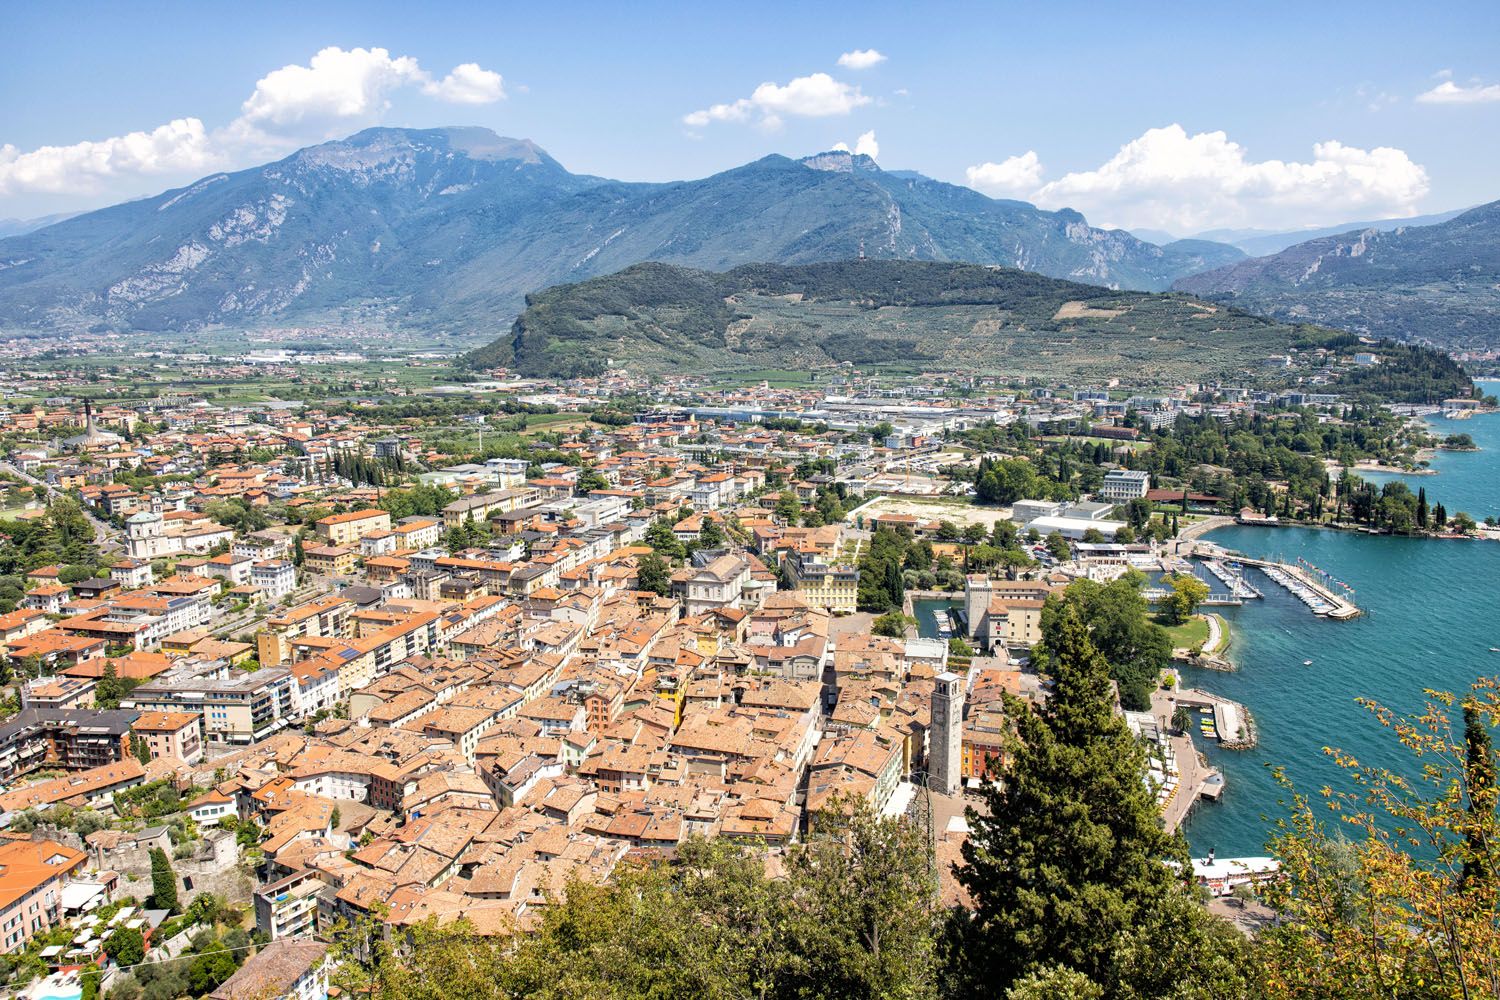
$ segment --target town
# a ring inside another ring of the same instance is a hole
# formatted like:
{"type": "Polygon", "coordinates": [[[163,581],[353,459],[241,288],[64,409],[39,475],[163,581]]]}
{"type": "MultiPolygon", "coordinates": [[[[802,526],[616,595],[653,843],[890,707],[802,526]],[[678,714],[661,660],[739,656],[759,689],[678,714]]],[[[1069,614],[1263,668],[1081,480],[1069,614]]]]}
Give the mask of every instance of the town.
{"type": "MultiPolygon", "coordinates": [[[[1150,435],[1193,424],[1235,425],[1263,415],[1338,429],[1359,415],[1340,393],[1337,368],[1380,363],[1360,353],[1293,389],[1013,387],[977,377],[888,378],[843,367],[811,380],[602,377],[545,383],[500,372],[416,388],[428,362],[412,360],[333,386],[287,356],[111,375],[22,361],[4,383],[0,619],[9,696],[0,730],[0,961],[12,988],[39,997],[80,996],[79,970],[103,967],[109,996],[169,997],[221,988],[325,996],[330,930],[376,918],[396,927],[463,920],[484,935],[528,927],[574,883],[605,884],[624,863],[711,836],[776,854],[802,839],[827,809],[907,817],[928,833],[944,900],[963,901],[951,870],[966,840],[972,795],[1004,767],[1007,697],[1044,701],[1050,683],[1031,663],[1049,601],[1091,587],[1124,587],[1142,624],[1161,622],[1162,648],[1143,673],[1116,676],[1120,708],[1149,751],[1148,783],[1169,831],[1224,785],[1195,747],[1192,730],[1234,746],[1254,739],[1244,708],[1181,688],[1169,661],[1215,659],[1229,646],[1228,626],[1204,604],[1241,602],[1252,589],[1217,561],[1203,583],[1193,572],[1194,538],[1215,525],[1322,515],[1287,485],[1149,471],[1150,435]],[[233,401],[252,379],[279,388],[259,401],[233,401]],[[153,954],[192,959],[153,966],[153,954]]],[[[1427,442],[1389,407],[1374,409],[1392,460],[1413,461],[1427,442]]],[[[1206,864],[1200,880],[1220,892],[1268,873],[1206,864]]],[[[1326,604],[1343,599],[1296,566],[1287,580],[1326,604]]],[[[1441,408],[1465,412],[1482,402],[1452,397],[1441,408]]]]}

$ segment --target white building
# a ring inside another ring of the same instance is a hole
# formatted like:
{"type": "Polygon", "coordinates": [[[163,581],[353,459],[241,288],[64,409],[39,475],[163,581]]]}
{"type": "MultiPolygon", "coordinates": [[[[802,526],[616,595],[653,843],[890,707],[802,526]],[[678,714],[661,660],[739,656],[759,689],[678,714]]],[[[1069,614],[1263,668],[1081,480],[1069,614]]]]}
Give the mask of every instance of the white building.
{"type": "Polygon", "coordinates": [[[1140,499],[1145,497],[1150,487],[1149,473],[1143,470],[1128,470],[1121,469],[1108,471],[1099,490],[1100,498],[1117,503],[1121,503],[1134,499],[1140,499]]]}
{"type": "Polygon", "coordinates": [[[269,600],[277,600],[296,589],[296,567],[288,560],[275,559],[255,563],[251,570],[251,583],[262,591],[269,600]]]}

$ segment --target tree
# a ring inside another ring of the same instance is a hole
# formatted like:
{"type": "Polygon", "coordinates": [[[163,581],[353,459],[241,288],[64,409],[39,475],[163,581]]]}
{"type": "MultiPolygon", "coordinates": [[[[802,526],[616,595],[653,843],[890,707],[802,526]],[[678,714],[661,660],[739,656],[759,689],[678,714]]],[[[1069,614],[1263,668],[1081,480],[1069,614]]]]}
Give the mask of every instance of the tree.
{"type": "Polygon", "coordinates": [[[1129,710],[1142,711],[1149,709],[1151,692],[1155,687],[1160,671],[1170,659],[1172,646],[1166,629],[1150,620],[1150,607],[1142,592],[1146,577],[1138,572],[1131,572],[1107,584],[1083,579],[1069,584],[1062,601],[1051,597],[1042,609],[1043,640],[1032,652],[1033,660],[1042,670],[1054,651],[1048,646],[1049,621],[1062,613],[1065,605],[1072,606],[1089,629],[1091,642],[1109,664],[1110,676],[1118,683],[1121,706],[1129,710]]]}
{"type": "Polygon", "coordinates": [[[1054,531],[1046,537],[1045,543],[1048,553],[1056,560],[1060,562],[1067,561],[1071,556],[1071,548],[1069,542],[1058,532],[1054,531]]]}
{"type": "Polygon", "coordinates": [[[1189,863],[1185,843],[1162,829],[1153,795],[1145,784],[1145,753],[1114,710],[1108,665],[1089,640],[1088,630],[1074,608],[1065,606],[1044,625],[1054,691],[1045,704],[1036,707],[1007,693],[1004,711],[1010,724],[1005,779],[984,786],[984,808],[967,811],[971,834],[956,874],[975,902],[972,917],[957,931],[964,956],[956,991],[972,996],[995,996],[1034,977],[1074,983],[1069,993],[1051,994],[1034,985],[1018,995],[1184,997],[1244,995],[1238,936],[1193,899],[1177,874],[1189,863]]]}
{"type": "Polygon", "coordinates": [[[794,491],[787,490],[780,494],[773,510],[774,515],[787,526],[792,527],[797,526],[801,512],[801,505],[794,491]]]}
{"type": "Polygon", "coordinates": [[[881,615],[874,619],[871,626],[872,633],[881,636],[900,639],[904,637],[906,629],[915,623],[913,619],[898,611],[892,611],[881,615]]]}
{"type": "Polygon", "coordinates": [[[590,466],[586,466],[581,470],[575,485],[577,493],[586,495],[596,490],[610,489],[610,483],[606,477],[590,466]]]}
{"type": "Polygon", "coordinates": [[[164,850],[160,848],[152,848],[150,852],[152,885],[151,904],[154,908],[177,912],[179,908],[176,876],[169,859],[164,850]]]}
{"type": "Polygon", "coordinates": [[[1500,829],[1494,786],[1497,763],[1489,732],[1500,722],[1500,678],[1485,678],[1465,698],[1433,691],[1423,712],[1403,718],[1376,703],[1361,702],[1416,760],[1398,771],[1364,763],[1341,751],[1329,751],[1351,782],[1347,789],[1324,788],[1314,804],[1280,776],[1290,793],[1291,815],[1279,821],[1270,846],[1281,865],[1282,878],[1261,888],[1262,897],[1282,918],[1260,935],[1255,954],[1263,995],[1271,1000],[1318,996],[1493,997],[1500,986],[1500,937],[1494,926],[1499,911],[1500,829]],[[1454,733],[1453,708],[1462,709],[1463,734],[1454,733]]]}
{"type": "Polygon", "coordinates": [[[670,525],[665,520],[652,521],[645,534],[644,541],[660,556],[667,559],[679,559],[683,557],[686,551],[681,541],[677,538],[670,525]]]}
{"type": "Polygon", "coordinates": [[[152,759],[151,751],[148,742],[138,734],[132,733],[130,737],[130,749],[133,756],[143,765],[149,764],[152,759]]]}
{"type": "Polygon", "coordinates": [[[726,536],[720,525],[705,515],[698,539],[700,547],[707,549],[714,549],[722,547],[726,542],[726,536]]]}
{"type": "Polygon", "coordinates": [[[653,592],[662,596],[669,596],[671,587],[670,575],[671,571],[665,560],[653,550],[637,558],[637,585],[639,589],[653,592]]]}
{"type": "Polygon", "coordinates": [[[1169,592],[1162,604],[1163,614],[1169,624],[1180,625],[1190,620],[1204,600],[1209,596],[1210,588],[1206,583],[1195,575],[1190,573],[1174,573],[1168,578],[1169,592]]]}
{"type": "Polygon", "coordinates": [[[214,939],[193,958],[188,968],[188,979],[192,995],[203,996],[215,989],[235,973],[237,966],[236,955],[229,951],[224,942],[214,939]]]}
{"type": "Polygon", "coordinates": [[[105,952],[118,966],[127,967],[137,965],[143,961],[145,955],[144,938],[139,928],[121,927],[114,932],[104,945],[105,952]]]}

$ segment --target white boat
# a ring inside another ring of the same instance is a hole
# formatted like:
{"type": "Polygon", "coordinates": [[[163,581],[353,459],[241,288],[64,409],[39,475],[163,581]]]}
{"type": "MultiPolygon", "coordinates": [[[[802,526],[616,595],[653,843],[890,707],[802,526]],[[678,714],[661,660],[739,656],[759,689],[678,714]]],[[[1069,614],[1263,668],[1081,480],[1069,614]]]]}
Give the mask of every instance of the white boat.
{"type": "Polygon", "coordinates": [[[1303,661],[1303,666],[1312,666],[1313,661],[1309,659],[1303,661]]]}

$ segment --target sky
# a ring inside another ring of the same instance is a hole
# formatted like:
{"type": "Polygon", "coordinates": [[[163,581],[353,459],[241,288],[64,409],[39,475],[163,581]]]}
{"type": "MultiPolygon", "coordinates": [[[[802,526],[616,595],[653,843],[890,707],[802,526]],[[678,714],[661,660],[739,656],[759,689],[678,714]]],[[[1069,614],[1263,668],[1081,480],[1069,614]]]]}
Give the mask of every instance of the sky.
{"type": "Polygon", "coordinates": [[[478,125],[538,143],[570,170],[631,181],[704,177],[774,152],[797,157],[840,146],[873,155],[884,169],[908,169],[996,196],[1082,211],[1093,224],[1191,234],[1214,228],[1288,230],[1449,210],[1500,199],[1500,5],[1494,2],[1404,3],[958,3],[443,3],[70,3],[8,5],[0,54],[0,219],[85,210],[170,189],[216,171],[249,167],[367,126],[478,125]]]}

